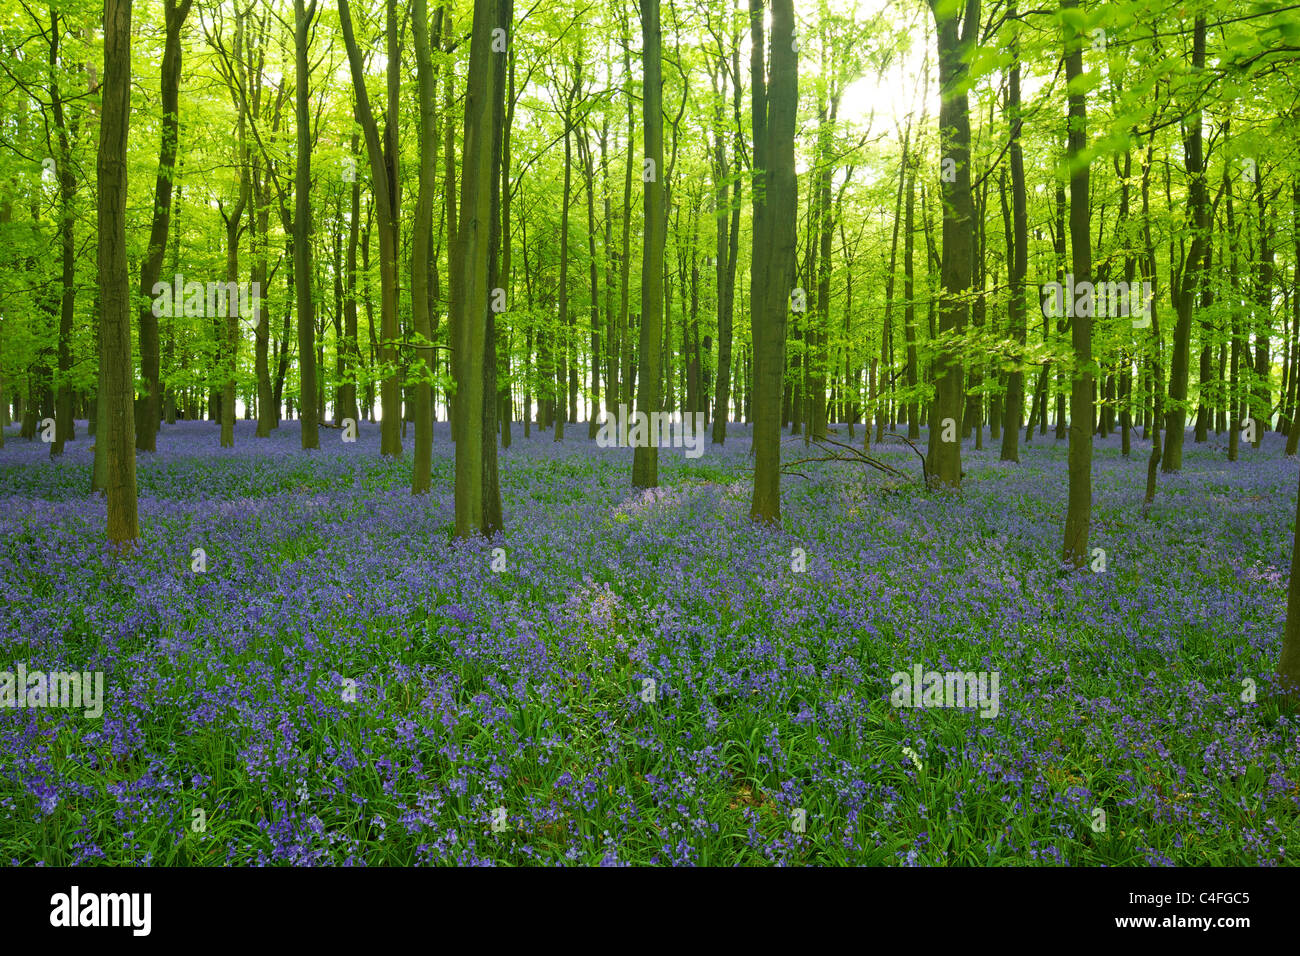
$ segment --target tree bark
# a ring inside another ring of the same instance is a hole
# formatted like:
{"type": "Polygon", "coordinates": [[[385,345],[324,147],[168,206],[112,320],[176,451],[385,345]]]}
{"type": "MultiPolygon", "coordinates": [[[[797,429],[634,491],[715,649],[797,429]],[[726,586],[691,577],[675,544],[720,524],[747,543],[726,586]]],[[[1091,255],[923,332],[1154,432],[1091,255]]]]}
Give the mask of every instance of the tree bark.
{"type": "Polygon", "coordinates": [[[935,395],[929,418],[928,474],[934,484],[959,490],[961,483],[961,447],[959,434],[952,440],[943,440],[949,428],[959,432],[963,410],[963,376],[959,340],[965,331],[968,307],[964,299],[970,288],[972,275],[971,223],[973,218],[970,171],[970,127],[968,99],[964,84],[969,69],[966,54],[974,44],[979,28],[981,0],[966,0],[964,17],[937,0],[929,0],[937,26],[941,96],[940,123],[942,161],[953,173],[942,178],[942,296],[938,319],[939,342],[934,365],[935,395]]]}
{"type": "Polygon", "coordinates": [[[400,186],[397,135],[400,71],[400,44],[395,0],[385,0],[385,21],[387,72],[387,115],[382,140],[366,89],[361,54],[354,34],[348,0],[339,0],[339,15],[355,91],[355,114],[365,139],[372,176],[380,244],[381,324],[379,338],[378,359],[383,371],[380,390],[382,411],[381,434],[381,456],[400,456],[402,452],[401,425],[402,420],[401,397],[396,349],[399,336],[398,321],[398,257],[400,241],[400,186]]]}
{"type": "MultiPolygon", "coordinates": [[[[1174,292],[1177,318],[1174,330],[1165,439],[1162,468],[1167,474],[1181,471],[1187,407],[1192,315],[1209,232],[1208,210],[1203,153],[1201,109],[1194,109],[1187,119],[1184,141],[1185,166],[1188,179],[1188,205],[1193,233],[1190,248],[1174,292]]],[[[1207,19],[1201,15],[1194,23],[1192,71],[1196,77],[1204,73],[1207,19]]]]}
{"type": "MultiPolygon", "coordinates": [[[[1019,48],[1018,40],[1013,44],[1008,109],[1008,120],[1011,126],[1009,155],[1012,199],[1012,243],[1009,252],[1009,320],[1011,336],[1021,351],[1008,374],[1006,405],[1004,411],[1003,436],[999,458],[1004,461],[1019,462],[1019,432],[1024,410],[1024,350],[1027,343],[1027,326],[1025,287],[1028,253],[1027,207],[1021,135],[1022,129],[1019,48]]],[[[1017,13],[1014,1],[1008,9],[1008,17],[1014,19],[1017,13]]]]}
{"type": "Polygon", "coordinates": [[[317,0],[305,5],[303,0],[295,0],[295,62],[296,66],[295,117],[297,153],[295,175],[295,201],[293,250],[297,311],[300,390],[301,447],[305,450],[319,448],[318,420],[315,397],[317,389],[314,304],[312,294],[313,271],[311,242],[313,230],[310,188],[311,184],[310,79],[309,46],[312,21],[316,14],[317,0]]]}
{"type": "MultiPolygon", "coordinates": [[[[485,326],[483,368],[483,395],[481,425],[482,457],[482,517],[479,531],[489,537],[504,529],[497,456],[498,396],[497,312],[493,306],[485,309],[485,326]]],[[[508,277],[501,265],[502,231],[502,160],[509,129],[505,121],[505,104],[507,55],[504,49],[492,51],[491,131],[492,139],[489,173],[489,208],[490,220],[487,260],[488,277],[487,286],[494,297],[499,286],[504,297],[508,277]]],[[[495,0],[493,6],[494,28],[503,31],[506,50],[513,41],[513,0],[495,0]]]]}
{"type": "Polygon", "coordinates": [[[730,196],[726,180],[726,152],[721,130],[721,104],[715,117],[718,128],[715,132],[715,201],[717,205],[716,279],[718,303],[718,349],[712,444],[724,445],[730,411],[731,391],[731,367],[733,356],[735,281],[738,261],[741,187],[740,126],[743,106],[739,64],[740,41],[736,37],[732,50],[731,71],[736,147],[733,151],[730,196]]]}
{"type": "Polygon", "coordinates": [[[104,66],[99,145],[97,157],[98,202],[98,268],[101,311],[101,378],[105,399],[97,440],[106,442],[107,540],[124,553],[139,539],[133,402],[134,374],[131,338],[131,299],[127,255],[126,227],[128,126],[131,88],[131,0],[104,0],[104,66]]]}
{"type": "MultiPolygon", "coordinates": [[[[1074,364],[1071,389],[1068,458],[1068,503],[1064,534],[1063,560],[1076,568],[1087,567],[1089,560],[1088,543],[1092,500],[1091,483],[1093,420],[1093,387],[1091,330],[1093,309],[1075,308],[1071,323],[1074,364]]],[[[1070,236],[1074,284],[1091,283],[1092,271],[1089,192],[1090,163],[1082,158],[1087,147],[1086,102],[1082,90],[1068,94],[1068,155],[1070,174],[1070,236]]],[[[1067,20],[1065,62],[1068,90],[1082,77],[1082,40],[1067,20]]],[[[1061,0],[1062,11],[1077,9],[1077,0],[1061,0]]]]}
{"type": "Polygon", "coordinates": [[[161,386],[158,321],[151,308],[153,288],[159,279],[170,226],[171,199],[178,146],[178,109],[182,56],[180,33],[192,5],[192,0],[164,0],[165,41],[161,67],[160,94],[162,115],[160,145],[149,244],[141,269],[140,294],[149,298],[139,309],[141,369],[144,386],[136,427],[136,438],[138,450],[155,451],[159,419],[159,401],[161,386]]]}
{"type": "MultiPolygon", "coordinates": [[[[665,233],[661,43],[659,0],[640,0],[643,53],[644,96],[643,100],[644,149],[643,196],[644,238],[642,262],[641,320],[637,401],[637,410],[647,415],[659,413],[661,404],[661,366],[660,343],[663,320],[663,282],[665,233]]],[[[639,488],[658,487],[658,448],[649,443],[633,448],[632,484],[639,488]]]]}
{"type": "Polygon", "coordinates": [[[495,0],[475,0],[471,39],[468,89],[466,94],[459,221],[451,277],[453,348],[453,371],[456,382],[456,402],[453,428],[455,435],[455,535],[466,539],[480,532],[484,521],[483,446],[482,421],[486,327],[488,306],[488,267],[491,221],[492,136],[496,78],[492,68],[490,47],[495,0]]]}
{"type": "Polygon", "coordinates": [[[426,0],[414,0],[412,11],[412,30],[417,66],[419,137],[418,191],[413,227],[410,265],[412,324],[417,346],[413,375],[416,379],[414,390],[414,449],[412,479],[412,494],[419,495],[430,492],[433,418],[432,412],[433,326],[428,291],[433,219],[433,197],[436,184],[438,149],[435,104],[437,78],[432,61],[432,46],[438,44],[442,13],[441,7],[435,17],[435,24],[430,27],[426,0]]]}
{"type": "Polygon", "coordinates": [[[787,325],[795,265],[797,194],[794,155],[794,135],[798,97],[797,55],[794,46],[794,0],[771,0],[772,33],[767,74],[764,69],[763,0],[750,0],[750,16],[752,37],[751,68],[754,138],[753,165],[755,184],[753,191],[754,238],[751,271],[751,303],[753,350],[753,446],[755,461],[754,484],[750,515],[753,520],[780,525],[781,415],[787,325]]]}

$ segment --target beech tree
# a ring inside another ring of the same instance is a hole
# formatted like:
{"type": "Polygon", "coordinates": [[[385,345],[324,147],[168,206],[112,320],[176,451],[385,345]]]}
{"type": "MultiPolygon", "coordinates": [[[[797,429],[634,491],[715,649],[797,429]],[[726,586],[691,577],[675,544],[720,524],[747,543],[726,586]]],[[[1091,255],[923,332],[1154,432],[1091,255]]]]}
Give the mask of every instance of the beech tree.
{"type": "MultiPolygon", "coordinates": [[[[1070,406],[1068,465],[1069,487],[1064,536],[1064,559],[1076,568],[1088,564],[1088,541],[1092,501],[1091,484],[1093,417],[1092,330],[1091,309],[1078,308],[1071,319],[1074,360],[1070,406]]],[[[1082,74],[1082,45],[1077,14],[1077,0],[1062,0],[1061,9],[1065,35],[1065,62],[1068,93],[1068,139],[1067,158],[1070,186],[1070,234],[1074,282],[1091,284],[1092,264],[1090,223],[1089,160],[1085,154],[1087,147],[1087,120],[1085,94],[1078,84],[1082,74]]]]}
{"type": "Polygon", "coordinates": [[[144,389],[137,403],[136,438],[138,449],[154,452],[161,413],[162,385],[160,367],[160,343],[158,321],[152,310],[153,289],[160,277],[171,221],[172,194],[179,141],[179,91],[182,63],[181,32],[192,5],[192,0],[164,0],[164,23],[166,35],[160,84],[162,122],[152,218],[147,253],[141,266],[140,295],[146,298],[139,311],[141,367],[144,389]]]}
{"type": "Polygon", "coordinates": [[[451,317],[456,396],[453,425],[455,432],[455,535],[465,538],[477,534],[482,530],[484,505],[482,412],[483,406],[485,340],[488,308],[488,260],[491,225],[492,132],[496,74],[491,61],[494,0],[475,0],[470,50],[469,83],[466,95],[459,219],[451,272],[451,317]]]}
{"type": "Polygon", "coordinates": [[[401,61],[396,0],[385,0],[385,26],[387,69],[386,121],[382,139],[366,88],[360,48],[355,37],[348,0],[339,0],[339,15],[355,92],[356,118],[364,133],[374,189],[380,243],[381,329],[379,335],[378,360],[384,368],[381,390],[382,417],[381,432],[381,455],[397,456],[402,453],[401,426],[401,397],[397,366],[396,345],[398,341],[398,260],[400,241],[400,181],[398,135],[398,117],[400,97],[401,61]]]}
{"type": "MultiPolygon", "coordinates": [[[[315,323],[313,294],[311,177],[310,64],[309,43],[318,0],[304,6],[304,0],[295,0],[295,58],[296,80],[295,109],[297,151],[296,157],[293,258],[297,311],[298,346],[301,387],[301,445],[304,450],[319,448],[318,413],[314,398],[316,391],[315,323]]],[[[340,0],[341,7],[346,9],[346,0],[340,0]]]]}
{"type": "MultiPolygon", "coordinates": [[[[663,126],[661,60],[661,37],[658,0],[640,0],[642,33],[644,162],[642,175],[644,231],[641,280],[641,319],[637,398],[636,410],[647,415],[658,414],[661,408],[659,343],[662,333],[665,218],[663,178],[663,126]]],[[[633,451],[632,484],[640,489],[658,486],[658,447],[641,443],[633,451]]]]}
{"type": "Polygon", "coordinates": [[[97,213],[99,293],[101,311],[100,346],[101,388],[105,396],[97,441],[105,442],[105,487],[107,503],[107,535],[110,542],[125,552],[139,537],[137,506],[130,281],[128,270],[126,231],[128,134],[131,85],[131,0],[104,0],[104,63],[97,171],[99,200],[97,213]]]}
{"type": "Polygon", "coordinates": [[[411,262],[411,300],[413,329],[420,348],[416,354],[418,380],[414,392],[415,442],[412,475],[412,493],[418,495],[430,492],[433,422],[431,377],[434,364],[432,306],[429,287],[434,193],[436,186],[438,147],[435,105],[437,79],[431,51],[440,45],[442,7],[437,11],[433,25],[428,24],[427,0],[414,0],[412,11],[412,30],[415,48],[419,99],[419,182],[413,228],[411,262]]]}
{"type": "Polygon", "coordinates": [[[786,331],[794,273],[797,200],[794,151],[794,134],[798,96],[793,0],[771,0],[772,37],[765,63],[764,54],[764,0],[750,0],[754,186],[752,193],[754,232],[751,275],[753,357],[754,481],[750,515],[753,520],[776,524],[780,522],[781,408],[785,366],[786,331]]]}
{"type": "Polygon", "coordinates": [[[965,84],[969,70],[969,54],[975,43],[980,25],[981,0],[966,0],[964,5],[943,0],[928,0],[936,22],[941,105],[939,119],[942,214],[942,297],[938,319],[939,343],[934,361],[935,395],[929,414],[928,472],[933,483],[955,489],[961,486],[961,443],[953,435],[959,430],[964,406],[963,372],[960,349],[956,342],[965,331],[972,271],[971,227],[974,213],[971,200],[969,106],[965,84]]]}
{"type": "MultiPolygon", "coordinates": [[[[1023,353],[1027,337],[1025,291],[1025,282],[1028,256],[1028,234],[1025,177],[1021,139],[1023,120],[1021,113],[1021,69],[1019,59],[1019,38],[1015,34],[1010,47],[1012,62],[1009,74],[1008,107],[1009,139],[1009,159],[1011,183],[1011,235],[1007,237],[1009,284],[1009,332],[1020,355],[1007,374],[1007,393],[1004,408],[1003,436],[1000,457],[1004,461],[1019,462],[1019,436],[1024,414],[1024,384],[1023,353]]],[[[1017,19],[1017,4],[1012,0],[1008,9],[1008,19],[1014,23],[1017,19]]],[[[1012,28],[1019,31],[1017,22],[1012,28]]]]}

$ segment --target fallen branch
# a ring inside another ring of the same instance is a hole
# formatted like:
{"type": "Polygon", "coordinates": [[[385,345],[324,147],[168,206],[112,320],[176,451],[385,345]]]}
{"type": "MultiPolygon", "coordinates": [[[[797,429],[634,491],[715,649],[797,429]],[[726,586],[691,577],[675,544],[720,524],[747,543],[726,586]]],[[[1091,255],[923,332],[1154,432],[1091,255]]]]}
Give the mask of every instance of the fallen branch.
{"type": "Polygon", "coordinates": [[[892,438],[901,442],[909,446],[918,457],[920,459],[924,484],[927,489],[930,485],[925,456],[917,447],[914,441],[901,435],[888,433],[881,436],[881,440],[892,438]]]}
{"type": "MultiPolygon", "coordinates": [[[[781,472],[807,478],[809,477],[794,468],[812,462],[841,462],[863,464],[893,477],[907,479],[906,473],[869,455],[855,447],[828,437],[813,439],[819,450],[826,454],[796,459],[782,465],[781,472]],[[843,449],[838,453],[835,448],[843,449]]],[[[923,479],[929,480],[925,470],[924,456],[922,456],[923,479]]],[[[786,441],[798,440],[793,438],[786,441]]]]}

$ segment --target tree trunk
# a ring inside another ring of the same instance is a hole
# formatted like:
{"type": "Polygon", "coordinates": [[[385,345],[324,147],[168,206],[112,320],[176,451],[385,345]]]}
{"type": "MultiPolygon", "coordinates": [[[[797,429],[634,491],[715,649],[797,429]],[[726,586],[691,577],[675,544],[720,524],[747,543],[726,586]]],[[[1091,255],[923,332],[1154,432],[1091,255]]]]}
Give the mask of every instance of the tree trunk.
{"type": "MultiPolygon", "coordinates": [[[[973,217],[970,171],[970,126],[967,94],[964,84],[969,67],[966,55],[975,42],[980,22],[980,0],[966,0],[964,17],[938,0],[929,0],[937,26],[941,96],[940,126],[942,162],[953,174],[942,178],[942,297],[938,320],[939,337],[960,339],[964,335],[968,308],[963,298],[970,290],[972,274],[971,225],[973,217]]],[[[959,432],[963,410],[963,373],[959,346],[950,342],[939,347],[935,360],[935,396],[929,416],[929,441],[927,469],[931,482],[958,490],[961,484],[961,448],[959,432]],[[944,436],[951,429],[957,435],[944,436]]]]}
{"type": "Polygon", "coordinates": [[[629,331],[630,237],[632,207],[632,191],[633,173],[636,161],[635,146],[635,99],[631,92],[630,28],[624,20],[624,35],[622,39],[624,72],[629,88],[626,96],[628,105],[627,154],[622,206],[622,228],[620,262],[620,301],[618,339],[618,359],[622,364],[622,373],[620,377],[620,404],[632,405],[634,397],[633,384],[634,359],[629,331]]]}
{"type": "Polygon", "coordinates": [[[295,59],[296,67],[295,118],[297,151],[295,177],[295,201],[293,250],[297,312],[300,385],[299,396],[301,428],[301,446],[304,450],[319,448],[318,421],[315,398],[317,387],[314,304],[312,294],[313,271],[311,242],[313,230],[310,188],[311,184],[310,78],[309,47],[311,24],[316,12],[317,0],[304,6],[304,0],[295,0],[295,59]]]}
{"type": "MultiPolygon", "coordinates": [[[[915,308],[915,184],[916,170],[906,146],[911,133],[904,138],[904,161],[906,168],[905,202],[903,213],[904,246],[903,253],[904,284],[903,293],[904,298],[905,382],[908,396],[904,405],[909,440],[914,441],[920,439],[920,410],[917,394],[920,372],[918,353],[915,308]]],[[[891,297],[887,291],[885,311],[889,310],[891,297]]],[[[883,437],[883,426],[877,430],[878,439],[883,437]]],[[[877,419],[883,425],[883,414],[878,412],[877,419]]],[[[891,267],[887,287],[894,274],[891,267]]],[[[865,423],[870,432],[870,420],[865,423]]],[[[878,385],[877,392],[884,390],[878,385]]]]}
{"type": "MultiPolygon", "coordinates": [[[[1070,400],[1068,463],[1068,506],[1065,524],[1063,558],[1077,569],[1087,566],[1089,559],[1088,543],[1092,500],[1091,485],[1093,419],[1093,393],[1091,319],[1093,309],[1075,309],[1071,319],[1074,362],[1070,400]]],[[[1070,237],[1074,283],[1091,282],[1092,272],[1089,194],[1089,162],[1082,158],[1087,146],[1086,103],[1082,90],[1068,94],[1068,153],[1070,174],[1070,237]]],[[[1066,40],[1065,63],[1068,89],[1072,89],[1082,75],[1082,43],[1079,35],[1066,20],[1066,40]]],[[[1077,9],[1077,0],[1061,0],[1062,11],[1077,9]]]]}
{"type": "Polygon", "coordinates": [[[718,304],[718,350],[712,443],[723,446],[730,412],[735,283],[738,262],[741,182],[741,161],[739,144],[742,107],[739,61],[740,42],[737,38],[732,48],[733,109],[736,126],[737,147],[733,152],[732,180],[729,199],[726,181],[726,152],[721,131],[721,106],[715,119],[719,127],[715,132],[715,169],[714,174],[717,211],[716,273],[718,304]],[[731,223],[726,222],[729,210],[731,223]]]}
{"type": "MultiPolygon", "coordinates": [[[[1149,304],[1151,316],[1150,359],[1153,411],[1152,420],[1151,451],[1148,462],[1146,493],[1144,499],[1144,514],[1151,507],[1156,492],[1161,452],[1160,425],[1163,412],[1164,382],[1162,364],[1163,344],[1160,331],[1158,302],[1154,296],[1149,304]]],[[[1142,276],[1144,280],[1155,281],[1157,270],[1154,241],[1152,237],[1149,198],[1149,188],[1155,135],[1154,130],[1149,137],[1141,187],[1145,254],[1142,261],[1142,276]]]]}
{"type": "MultiPolygon", "coordinates": [[[[485,326],[483,368],[483,395],[481,425],[482,459],[482,517],[479,530],[488,538],[504,528],[497,457],[498,399],[497,310],[494,304],[485,310],[485,326]]],[[[487,259],[488,278],[487,287],[495,298],[499,286],[509,280],[501,266],[502,227],[501,210],[501,173],[504,142],[510,135],[505,122],[505,88],[507,57],[504,49],[492,53],[493,82],[490,97],[492,146],[490,152],[489,185],[489,202],[490,222],[487,259]]],[[[491,8],[494,16],[492,34],[499,29],[508,49],[512,36],[513,0],[495,0],[491,8]]],[[[503,286],[499,291],[504,298],[505,290],[503,286]]]]}
{"type": "MultiPolygon", "coordinates": [[[[360,181],[354,178],[350,191],[350,210],[348,234],[345,258],[346,284],[343,307],[344,319],[344,337],[341,347],[344,352],[343,368],[344,380],[340,388],[340,410],[336,410],[336,418],[350,418],[356,421],[360,416],[357,399],[357,381],[360,364],[360,355],[358,334],[357,289],[357,256],[360,233],[360,181]]],[[[358,135],[354,132],[348,156],[355,157],[358,145],[358,135]]]]}
{"type": "MultiPolygon", "coordinates": [[[[241,97],[236,94],[235,99],[240,103],[236,140],[239,169],[239,195],[235,207],[229,215],[219,206],[226,228],[226,287],[224,324],[219,362],[222,374],[222,409],[220,439],[220,447],[234,447],[233,431],[236,414],[236,373],[238,361],[241,298],[236,291],[239,283],[239,242],[242,217],[250,199],[249,158],[246,135],[246,119],[241,97]]],[[[237,15],[234,52],[236,62],[244,62],[245,21],[243,15],[237,15]]],[[[261,308],[259,286],[250,297],[258,314],[261,308]]],[[[155,398],[152,423],[157,427],[157,407],[155,398]]]]}
{"type": "MultiPolygon", "coordinates": [[[[277,413],[269,366],[270,318],[265,302],[268,277],[267,243],[269,232],[269,204],[258,158],[253,157],[252,186],[256,209],[251,217],[253,266],[251,279],[258,294],[257,321],[255,327],[255,372],[257,384],[257,423],[255,437],[267,438],[275,426],[277,413]]],[[[171,338],[169,332],[169,352],[171,338]]]]}
{"type": "MultiPolygon", "coordinates": [[[[1188,180],[1188,204],[1193,232],[1191,244],[1177,286],[1173,289],[1177,316],[1174,332],[1162,470],[1168,474],[1181,471],[1187,407],[1192,315],[1209,232],[1208,211],[1202,143],[1202,112],[1197,109],[1192,111],[1186,122],[1187,132],[1184,141],[1185,164],[1188,180]]],[[[1192,65],[1193,73],[1199,75],[1205,69],[1206,19],[1202,16],[1195,20],[1192,65]]]]}
{"type": "Polygon", "coordinates": [[[590,298],[591,361],[590,411],[588,418],[588,440],[595,440],[597,433],[597,419],[596,410],[599,402],[601,354],[599,326],[599,283],[596,244],[595,195],[595,163],[585,125],[578,141],[579,153],[583,168],[587,202],[587,222],[590,298]]]}
{"type": "MultiPolygon", "coordinates": [[[[180,34],[193,0],[164,0],[165,42],[161,66],[160,95],[162,115],[160,145],[149,244],[141,269],[140,294],[152,300],[154,286],[159,280],[170,224],[171,198],[178,145],[178,105],[182,58],[180,34]]],[[[144,386],[136,426],[137,447],[144,451],[156,451],[161,386],[158,321],[152,310],[151,302],[144,302],[139,310],[141,369],[144,386]]]]}
{"type": "Polygon", "coordinates": [[[432,376],[434,364],[433,327],[428,291],[433,218],[433,201],[436,184],[438,149],[435,104],[437,77],[433,66],[432,47],[440,44],[441,7],[430,27],[426,0],[414,0],[412,11],[412,30],[416,58],[419,112],[419,145],[418,190],[411,244],[411,302],[413,331],[418,347],[415,356],[414,416],[415,428],[412,493],[416,495],[429,493],[431,486],[432,432],[432,376]]]}
{"type": "MultiPolygon", "coordinates": [[[[637,392],[637,410],[645,415],[658,414],[661,406],[661,364],[660,343],[663,320],[663,283],[665,230],[661,56],[661,41],[659,0],[640,0],[643,47],[643,121],[644,129],[643,204],[644,238],[642,262],[641,319],[639,361],[640,388],[637,392]]],[[[632,484],[639,488],[658,487],[658,448],[650,441],[633,448],[632,484]]]]}
{"type": "MultiPolygon", "coordinates": [[[[499,208],[500,238],[500,278],[511,305],[515,302],[513,294],[511,211],[513,191],[511,185],[511,139],[517,95],[515,77],[515,54],[511,46],[507,70],[506,99],[506,113],[501,134],[501,156],[498,169],[495,201],[499,208]]],[[[510,330],[507,335],[507,346],[502,352],[500,362],[501,378],[498,384],[498,404],[500,408],[501,447],[509,449],[512,444],[513,393],[512,389],[511,346],[515,324],[512,317],[510,330]]],[[[609,243],[609,202],[606,194],[605,210],[606,216],[605,231],[607,251],[609,243]]],[[[510,1],[506,14],[509,30],[513,32],[513,0],[510,1]]],[[[496,494],[499,501],[499,488],[496,494]]]]}
{"type": "Polygon", "coordinates": [[[397,133],[400,72],[400,42],[395,0],[385,0],[385,19],[387,74],[387,115],[382,140],[366,89],[361,53],[354,35],[348,0],[339,0],[339,14],[355,92],[355,114],[366,141],[378,219],[380,255],[381,312],[378,357],[383,373],[380,390],[382,410],[381,437],[381,456],[400,456],[402,452],[401,425],[402,421],[401,392],[396,346],[398,341],[398,259],[400,240],[400,184],[397,133]]]}
{"type": "Polygon", "coordinates": [[[131,0],[104,0],[104,68],[97,170],[98,192],[98,275],[102,315],[100,356],[104,402],[97,439],[106,445],[107,538],[121,551],[127,552],[139,537],[137,504],[133,401],[134,372],[131,339],[131,299],[126,240],[127,152],[131,86],[131,0]]]}
{"type": "MultiPolygon", "coordinates": [[[[1012,49],[1013,62],[1010,75],[1009,110],[1008,118],[1011,128],[1009,159],[1011,175],[1012,241],[1009,251],[1009,279],[1010,291],[1009,314],[1010,334],[1021,351],[1008,375],[1007,392],[1000,460],[1019,462],[1019,432],[1024,410],[1024,379],[1023,352],[1027,343],[1025,284],[1028,256],[1027,206],[1021,137],[1022,126],[1020,81],[1021,77],[1017,42],[1012,49]]],[[[1017,15],[1014,1],[1007,12],[1010,19],[1017,15]]]]}
{"type": "MultiPolygon", "coordinates": [[[[49,451],[51,459],[63,454],[65,442],[74,438],[74,398],[70,378],[73,365],[72,338],[75,309],[76,285],[75,281],[74,202],[76,190],[76,179],[72,156],[70,136],[63,109],[64,103],[57,81],[52,76],[50,89],[52,110],[57,131],[59,158],[57,168],[60,201],[59,206],[58,241],[60,252],[60,303],[57,345],[58,379],[55,409],[56,429],[49,451]]],[[[51,11],[50,61],[51,73],[59,64],[59,14],[51,11]]]]}
{"type": "Polygon", "coordinates": [[[754,137],[753,166],[756,176],[753,198],[754,227],[751,272],[751,305],[753,345],[753,445],[755,464],[751,519],[776,525],[780,523],[781,407],[785,365],[786,332],[795,264],[797,193],[794,157],[794,134],[798,96],[797,56],[794,47],[794,0],[772,0],[772,33],[768,64],[771,73],[764,73],[763,0],[750,0],[750,14],[752,37],[751,68],[754,137]]]}
{"type": "Polygon", "coordinates": [[[486,327],[488,304],[488,268],[491,222],[492,139],[496,76],[491,61],[491,34],[494,24],[494,0],[475,0],[471,39],[468,88],[466,93],[459,221],[451,277],[453,364],[457,398],[453,423],[455,438],[455,535],[465,539],[480,532],[484,519],[483,448],[482,421],[486,327]]]}
{"type": "Polygon", "coordinates": [[[1267,199],[1263,186],[1263,170],[1258,170],[1255,186],[1259,253],[1256,265],[1255,296],[1255,358],[1254,369],[1256,384],[1252,399],[1252,416],[1255,426],[1253,448],[1259,448],[1265,431],[1269,428],[1272,414],[1271,387],[1271,353],[1270,334],[1271,328],[1274,266],[1272,241],[1275,227],[1273,219],[1267,215],[1267,199]]]}

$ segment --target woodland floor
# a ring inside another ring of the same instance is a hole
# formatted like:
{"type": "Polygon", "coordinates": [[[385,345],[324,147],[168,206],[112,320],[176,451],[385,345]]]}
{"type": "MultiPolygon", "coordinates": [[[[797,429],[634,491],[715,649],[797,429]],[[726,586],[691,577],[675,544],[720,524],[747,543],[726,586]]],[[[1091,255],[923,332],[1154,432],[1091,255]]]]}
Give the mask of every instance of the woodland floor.
{"type": "Polygon", "coordinates": [[[1270,678],[1280,649],[1298,470],[1275,434],[1228,464],[1222,439],[1188,447],[1182,474],[1164,475],[1149,517],[1141,509],[1148,442],[1121,459],[1118,436],[1096,441],[1092,546],[1106,551],[1105,572],[1062,575],[1058,562],[1066,497],[1066,442],[1038,436],[1015,466],[966,444],[962,495],[923,493],[913,452],[895,446],[879,453],[913,477],[907,483],[841,464],[784,480],[782,531],[749,523],[748,429],[733,425],[723,452],[660,451],[660,490],[639,495],[630,487],[630,450],[596,448],[579,424],[561,444],[537,433],[500,454],[506,532],[493,540],[449,545],[453,448],[444,422],[436,425],[433,496],[409,495],[410,435],[403,460],[381,460],[377,426],[363,422],[357,444],[323,429],[321,452],[302,453],[293,421],[263,441],[241,420],[234,450],[220,450],[214,423],[165,425],[156,454],[139,456],[142,551],[125,564],[104,550],[104,501],[87,496],[91,452],[83,421],[61,462],[8,428],[0,465],[0,669],[104,671],[106,704],[98,720],[70,710],[0,708],[0,862],[60,864],[419,864],[1280,864],[1300,858],[1300,724],[1277,713],[1270,678]],[[891,673],[927,669],[1000,672],[1000,710],[892,708],[891,673]],[[207,572],[190,570],[194,548],[207,552],[207,572]],[[807,571],[792,571],[794,548],[805,549],[807,571]]]}

